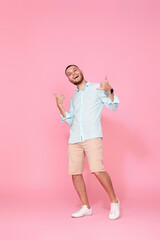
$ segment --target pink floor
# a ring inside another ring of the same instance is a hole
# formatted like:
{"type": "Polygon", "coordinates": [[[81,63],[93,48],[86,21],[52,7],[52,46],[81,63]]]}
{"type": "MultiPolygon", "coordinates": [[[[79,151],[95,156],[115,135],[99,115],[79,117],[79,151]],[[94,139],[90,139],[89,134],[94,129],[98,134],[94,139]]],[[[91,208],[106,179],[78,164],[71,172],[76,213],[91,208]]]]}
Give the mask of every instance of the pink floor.
{"type": "Polygon", "coordinates": [[[0,213],[0,240],[29,240],[74,239],[123,239],[136,240],[134,239],[146,240],[151,239],[156,240],[160,240],[160,204],[158,198],[151,196],[144,196],[141,192],[139,197],[128,197],[122,198],[119,196],[121,203],[121,217],[116,220],[109,220],[108,215],[110,206],[109,203],[109,198],[107,201],[100,199],[92,204],[93,211],[93,215],[80,218],[72,218],[71,213],[78,210],[80,204],[78,200],[71,202],[68,196],[66,199],[59,196],[44,195],[35,197],[17,197],[17,195],[5,197],[1,196],[0,213]]]}

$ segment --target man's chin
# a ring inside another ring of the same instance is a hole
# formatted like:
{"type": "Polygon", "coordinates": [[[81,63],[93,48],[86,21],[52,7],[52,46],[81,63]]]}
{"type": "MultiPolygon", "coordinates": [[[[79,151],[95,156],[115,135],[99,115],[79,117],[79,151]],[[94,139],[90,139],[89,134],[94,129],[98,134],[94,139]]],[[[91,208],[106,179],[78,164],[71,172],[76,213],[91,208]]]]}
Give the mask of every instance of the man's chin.
{"type": "Polygon", "coordinates": [[[71,82],[75,85],[79,85],[83,80],[84,79],[81,80],[76,82],[71,82]]]}

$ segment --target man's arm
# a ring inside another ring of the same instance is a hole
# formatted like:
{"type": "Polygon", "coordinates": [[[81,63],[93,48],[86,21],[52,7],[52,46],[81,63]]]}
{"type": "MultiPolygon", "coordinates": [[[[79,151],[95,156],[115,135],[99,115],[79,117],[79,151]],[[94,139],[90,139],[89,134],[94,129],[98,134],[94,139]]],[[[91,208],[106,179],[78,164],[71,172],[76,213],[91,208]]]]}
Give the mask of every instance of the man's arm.
{"type": "Polygon", "coordinates": [[[113,99],[114,98],[112,102],[112,100],[109,96],[109,93],[106,92],[108,91],[102,90],[99,92],[99,96],[104,105],[110,109],[111,110],[116,111],[118,107],[119,101],[118,97],[114,94],[114,96],[112,92],[113,99]]]}
{"type": "Polygon", "coordinates": [[[53,94],[56,96],[57,106],[58,107],[60,111],[60,115],[62,118],[62,122],[64,121],[70,126],[72,125],[73,121],[73,111],[72,98],[70,102],[69,112],[68,112],[64,109],[63,104],[64,95],[60,94],[55,94],[57,95],[53,94]]]}
{"type": "Polygon", "coordinates": [[[113,103],[114,99],[114,92],[112,93],[108,93],[108,96],[113,103]]]}
{"type": "Polygon", "coordinates": [[[69,112],[67,112],[61,104],[59,107],[61,114],[60,114],[62,118],[62,123],[64,121],[70,126],[72,126],[74,113],[73,112],[73,107],[72,100],[71,98],[70,103],[69,112]]]}
{"type": "Polygon", "coordinates": [[[66,111],[63,106],[62,104],[57,104],[57,108],[58,107],[63,118],[67,117],[66,116],[66,111]]]}
{"type": "Polygon", "coordinates": [[[106,106],[110,109],[116,111],[118,107],[119,101],[118,97],[113,93],[109,93],[111,88],[112,88],[109,84],[107,78],[108,77],[106,77],[104,82],[99,83],[99,88],[95,88],[98,90],[100,90],[100,92],[98,93],[101,100],[105,105],[106,106]]]}

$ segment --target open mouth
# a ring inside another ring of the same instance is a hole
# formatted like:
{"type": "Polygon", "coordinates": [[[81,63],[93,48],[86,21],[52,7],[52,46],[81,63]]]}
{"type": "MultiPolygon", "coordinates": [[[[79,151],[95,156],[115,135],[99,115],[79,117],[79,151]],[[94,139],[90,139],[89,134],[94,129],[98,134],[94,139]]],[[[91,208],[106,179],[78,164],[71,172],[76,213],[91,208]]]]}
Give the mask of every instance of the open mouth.
{"type": "Polygon", "coordinates": [[[79,77],[80,76],[78,75],[73,78],[75,79],[79,77]]]}

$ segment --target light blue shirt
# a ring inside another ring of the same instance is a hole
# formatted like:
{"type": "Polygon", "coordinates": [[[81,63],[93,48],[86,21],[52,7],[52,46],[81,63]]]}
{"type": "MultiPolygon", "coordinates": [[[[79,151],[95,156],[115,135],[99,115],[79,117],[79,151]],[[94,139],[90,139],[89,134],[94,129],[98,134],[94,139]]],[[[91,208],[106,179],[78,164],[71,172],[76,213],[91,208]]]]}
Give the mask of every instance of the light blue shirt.
{"type": "Polygon", "coordinates": [[[65,121],[70,127],[70,135],[69,139],[68,144],[72,144],[77,142],[81,142],[81,135],[84,141],[88,139],[96,138],[99,137],[103,137],[101,123],[100,119],[101,117],[102,110],[104,105],[110,109],[114,111],[117,110],[118,105],[119,101],[118,97],[114,94],[114,101],[112,102],[109,97],[107,91],[103,90],[98,90],[95,88],[100,88],[100,83],[93,83],[88,81],[85,86],[86,87],[82,90],[76,89],[76,93],[71,97],[69,111],[67,112],[66,110],[66,117],[63,117],[61,113],[60,112],[61,119],[62,117],[62,122],[65,121]]]}

